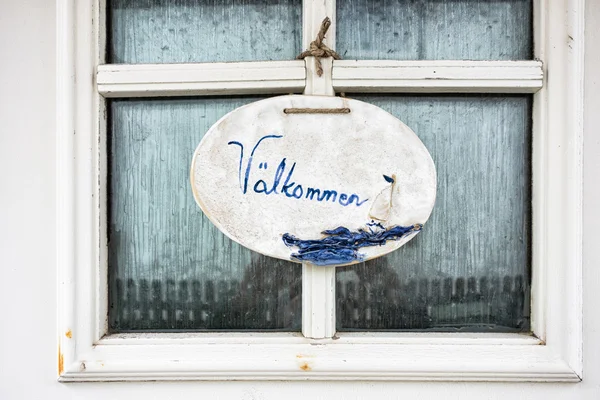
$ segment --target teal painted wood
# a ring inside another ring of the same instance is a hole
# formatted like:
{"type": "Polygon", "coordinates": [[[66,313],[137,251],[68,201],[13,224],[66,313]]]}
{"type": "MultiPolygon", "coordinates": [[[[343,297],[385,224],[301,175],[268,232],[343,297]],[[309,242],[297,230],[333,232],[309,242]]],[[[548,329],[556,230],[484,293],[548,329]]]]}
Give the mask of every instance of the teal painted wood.
{"type": "MultiPolygon", "coordinates": [[[[528,330],[531,209],[530,205],[531,97],[523,96],[355,96],[386,109],[409,125],[425,143],[436,163],[438,174],[438,197],[435,209],[423,232],[408,245],[386,257],[356,266],[338,269],[338,330],[434,329],[439,330],[489,331],[528,330]]],[[[299,329],[301,278],[299,266],[255,254],[223,237],[195,205],[189,187],[189,160],[196,145],[212,123],[229,110],[256,99],[247,98],[117,101],[111,103],[110,182],[110,242],[109,246],[111,330],[120,331],[180,329],[185,330],[299,329]]]]}
{"type": "Polygon", "coordinates": [[[385,96],[373,95],[352,97],[380,106],[400,119],[413,129],[429,150],[436,165],[438,176],[438,190],[436,203],[431,217],[420,234],[405,246],[387,256],[355,266],[338,268],[338,329],[376,330],[381,329],[423,329],[481,331],[527,331],[529,327],[529,296],[531,217],[531,96],[385,96]]]}
{"type": "Polygon", "coordinates": [[[337,44],[336,49],[344,59],[430,60],[439,59],[480,60],[514,60],[533,59],[532,22],[532,0],[527,0],[341,0],[337,2],[337,44]]]}
{"type": "Polygon", "coordinates": [[[192,154],[206,131],[222,116],[233,109],[258,99],[246,97],[154,100],[115,100],[110,103],[111,116],[109,154],[109,225],[109,275],[110,327],[114,331],[181,329],[244,330],[299,330],[301,310],[301,268],[299,264],[271,259],[252,252],[225,237],[206,217],[194,201],[189,180],[189,172],[192,154]]]}
{"type": "Polygon", "coordinates": [[[241,0],[109,0],[108,5],[109,33],[108,44],[108,60],[112,63],[164,63],[281,60],[294,59],[301,50],[301,34],[302,4],[301,0],[255,0],[251,1],[241,0]]]}
{"type": "MultiPolygon", "coordinates": [[[[404,248],[388,257],[338,271],[338,327],[342,330],[428,329],[449,330],[527,330],[529,325],[530,209],[531,98],[527,96],[358,96],[390,111],[409,125],[427,145],[438,167],[439,191],[437,205],[425,231],[404,248]]],[[[232,242],[218,232],[195,205],[188,185],[190,154],[210,125],[225,113],[255,98],[207,98],[133,101],[121,100],[111,102],[109,238],[109,268],[110,326],[113,331],[160,330],[298,330],[300,326],[301,269],[296,265],[257,255],[232,242]]],[[[290,59],[300,52],[300,1],[249,3],[235,0],[217,1],[112,0],[109,7],[109,60],[118,63],[142,63],[290,59]]],[[[478,1],[431,1],[338,2],[338,49],[345,58],[372,59],[531,59],[531,2],[522,0],[478,1]]]]}

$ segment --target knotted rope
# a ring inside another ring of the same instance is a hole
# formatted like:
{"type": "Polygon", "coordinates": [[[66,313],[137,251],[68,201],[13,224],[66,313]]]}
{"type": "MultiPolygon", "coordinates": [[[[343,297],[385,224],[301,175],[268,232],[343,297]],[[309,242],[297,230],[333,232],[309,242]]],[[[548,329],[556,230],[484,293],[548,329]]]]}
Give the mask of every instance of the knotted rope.
{"type": "Polygon", "coordinates": [[[331,20],[327,16],[322,22],[320,29],[315,40],[310,43],[309,50],[306,50],[296,57],[298,59],[303,59],[306,57],[311,56],[315,57],[315,62],[317,69],[317,74],[319,77],[323,75],[323,71],[321,63],[320,58],[325,57],[332,57],[337,60],[341,59],[338,53],[326,46],[323,42],[325,35],[331,24],[331,20]]]}

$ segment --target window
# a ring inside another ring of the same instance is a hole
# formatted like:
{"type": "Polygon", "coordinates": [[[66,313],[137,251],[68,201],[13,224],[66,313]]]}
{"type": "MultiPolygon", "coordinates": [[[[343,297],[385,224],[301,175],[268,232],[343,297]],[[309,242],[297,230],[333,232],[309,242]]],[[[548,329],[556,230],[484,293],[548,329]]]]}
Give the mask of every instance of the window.
{"type": "Polygon", "coordinates": [[[109,190],[108,272],[109,276],[109,330],[115,332],[175,329],[186,330],[274,330],[299,331],[301,311],[301,270],[295,263],[272,259],[253,252],[228,239],[201,212],[190,193],[189,160],[204,133],[224,114],[259,97],[212,97],[140,100],[136,99],[114,100],[109,103],[109,190]]]}
{"type": "Polygon", "coordinates": [[[570,51],[553,34],[581,29],[579,19],[564,21],[561,6],[542,1],[461,2],[405,1],[376,3],[363,1],[250,3],[197,1],[167,2],[157,0],[101,2],[93,6],[64,0],[58,7],[64,53],[59,59],[60,162],[59,255],[62,267],[59,369],[62,380],[183,379],[321,379],[578,380],[580,375],[579,336],[580,159],[578,65],[581,43],[571,38],[570,51]],[[410,124],[437,157],[439,176],[473,185],[441,183],[443,201],[464,201],[465,208],[437,206],[430,226],[449,227],[448,218],[474,228],[473,234],[455,238],[451,232],[428,232],[410,247],[367,265],[339,269],[302,266],[302,289],[298,285],[300,268],[270,261],[220,239],[212,226],[188,220],[178,168],[171,162],[189,153],[198,140],[191,132],[205,131],[215,117],[259,96],[293,92],[332,95],[334,90],[381,106],[410,124]],[[336,16],[326,41],[349,60],[324,60],[324,77],[316,78],[313,60],[289,60],[312,40],[324,16],[336,16]],[[264,276],[258,280],[268,295],[263,304],[232,301],[236,287],[244,287],[243,265],[256,266],[264,276]],[[206,260],[230,274],[221,285],[188,277],[196,259],[206,260]],[[440,254],[460,253],[461,268],[442,266],[440,254]],[[458,157],[477,167],[460,172],[458,157]],[[203,231],[198,247],[190,246],[194,232],[203,231]],[[541,72],[547,68],[559,79],[548,82],[541,72]],[[71,77],[94,73],[93,83],[71,77]],[[561,28],[548,30],[549,18],[557,19],[561,28]],[[415,267],[430,266],[425,275],[417,275],[415,267]],[[382,331],[444,331],[420,334],[382,331]],[[262,305],[262,316],[247,316],[262,305]],[[160,303],[149,308],[144,298],[160,303]],[[265,276],[277,270],[275,282],[265,276]],[[75,37],[68,28],[77,21],[75,37]],[[175,270],[179,280],[164,275],[175,270]],[[163,128],[176,125],[178,134],[163,128]],[[232,284],[232,273],[242,284],[232,284]]]}

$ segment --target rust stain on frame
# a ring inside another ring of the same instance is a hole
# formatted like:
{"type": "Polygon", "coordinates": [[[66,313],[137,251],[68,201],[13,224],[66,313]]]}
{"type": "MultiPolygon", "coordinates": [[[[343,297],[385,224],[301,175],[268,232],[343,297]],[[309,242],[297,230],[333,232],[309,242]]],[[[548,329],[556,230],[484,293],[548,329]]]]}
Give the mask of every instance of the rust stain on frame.
{"type": "Polygon", "coordinates": [[[72,331],[69,329],[65,334],[66,337],[70,339],[72,338],[72,331]]]}
{"type": "Polygon", "coordinates": [[[311,369],[310,365],[306,362],[305,362],[300,365],[300,369],[307,372],[311,370],[311,369]]]}
{"type": "Polygon", "coordinates": [[[64,357],[61,351],[60,343],[59,342],[58,349],[58,374],[59,376],[63,374],[64,370],[64,357]]]}

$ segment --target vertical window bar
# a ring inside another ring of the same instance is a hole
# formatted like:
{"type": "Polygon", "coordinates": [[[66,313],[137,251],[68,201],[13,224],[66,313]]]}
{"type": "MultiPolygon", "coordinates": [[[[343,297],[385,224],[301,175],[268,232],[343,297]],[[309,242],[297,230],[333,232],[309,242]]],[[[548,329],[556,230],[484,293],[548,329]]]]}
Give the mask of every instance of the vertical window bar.
{"type": "MultiPolygon", "coordinates": [[[[302,332],[305,337],[316,339],[331,338],[335,333],[335,267],[323,266],[316,266],[303,262],[302,283],[302,332]]],[[[335,34],[336,30],[335,11],[336,7],[335,0],[314,1],[310,0],[303,0],[303,50],[309,48],[310,44],[315,38],[325,17],[329,17],[332,22],[324,41],[331,48],[335,48],[335,34]]],[[[309,95],[334,95],[331,76],[332,60],[321,59],[324,73],[321,77],[317,76],[314,64],[314,57],[305,58],[306,66],[307,85],[304,94],[309,95]]]]}

